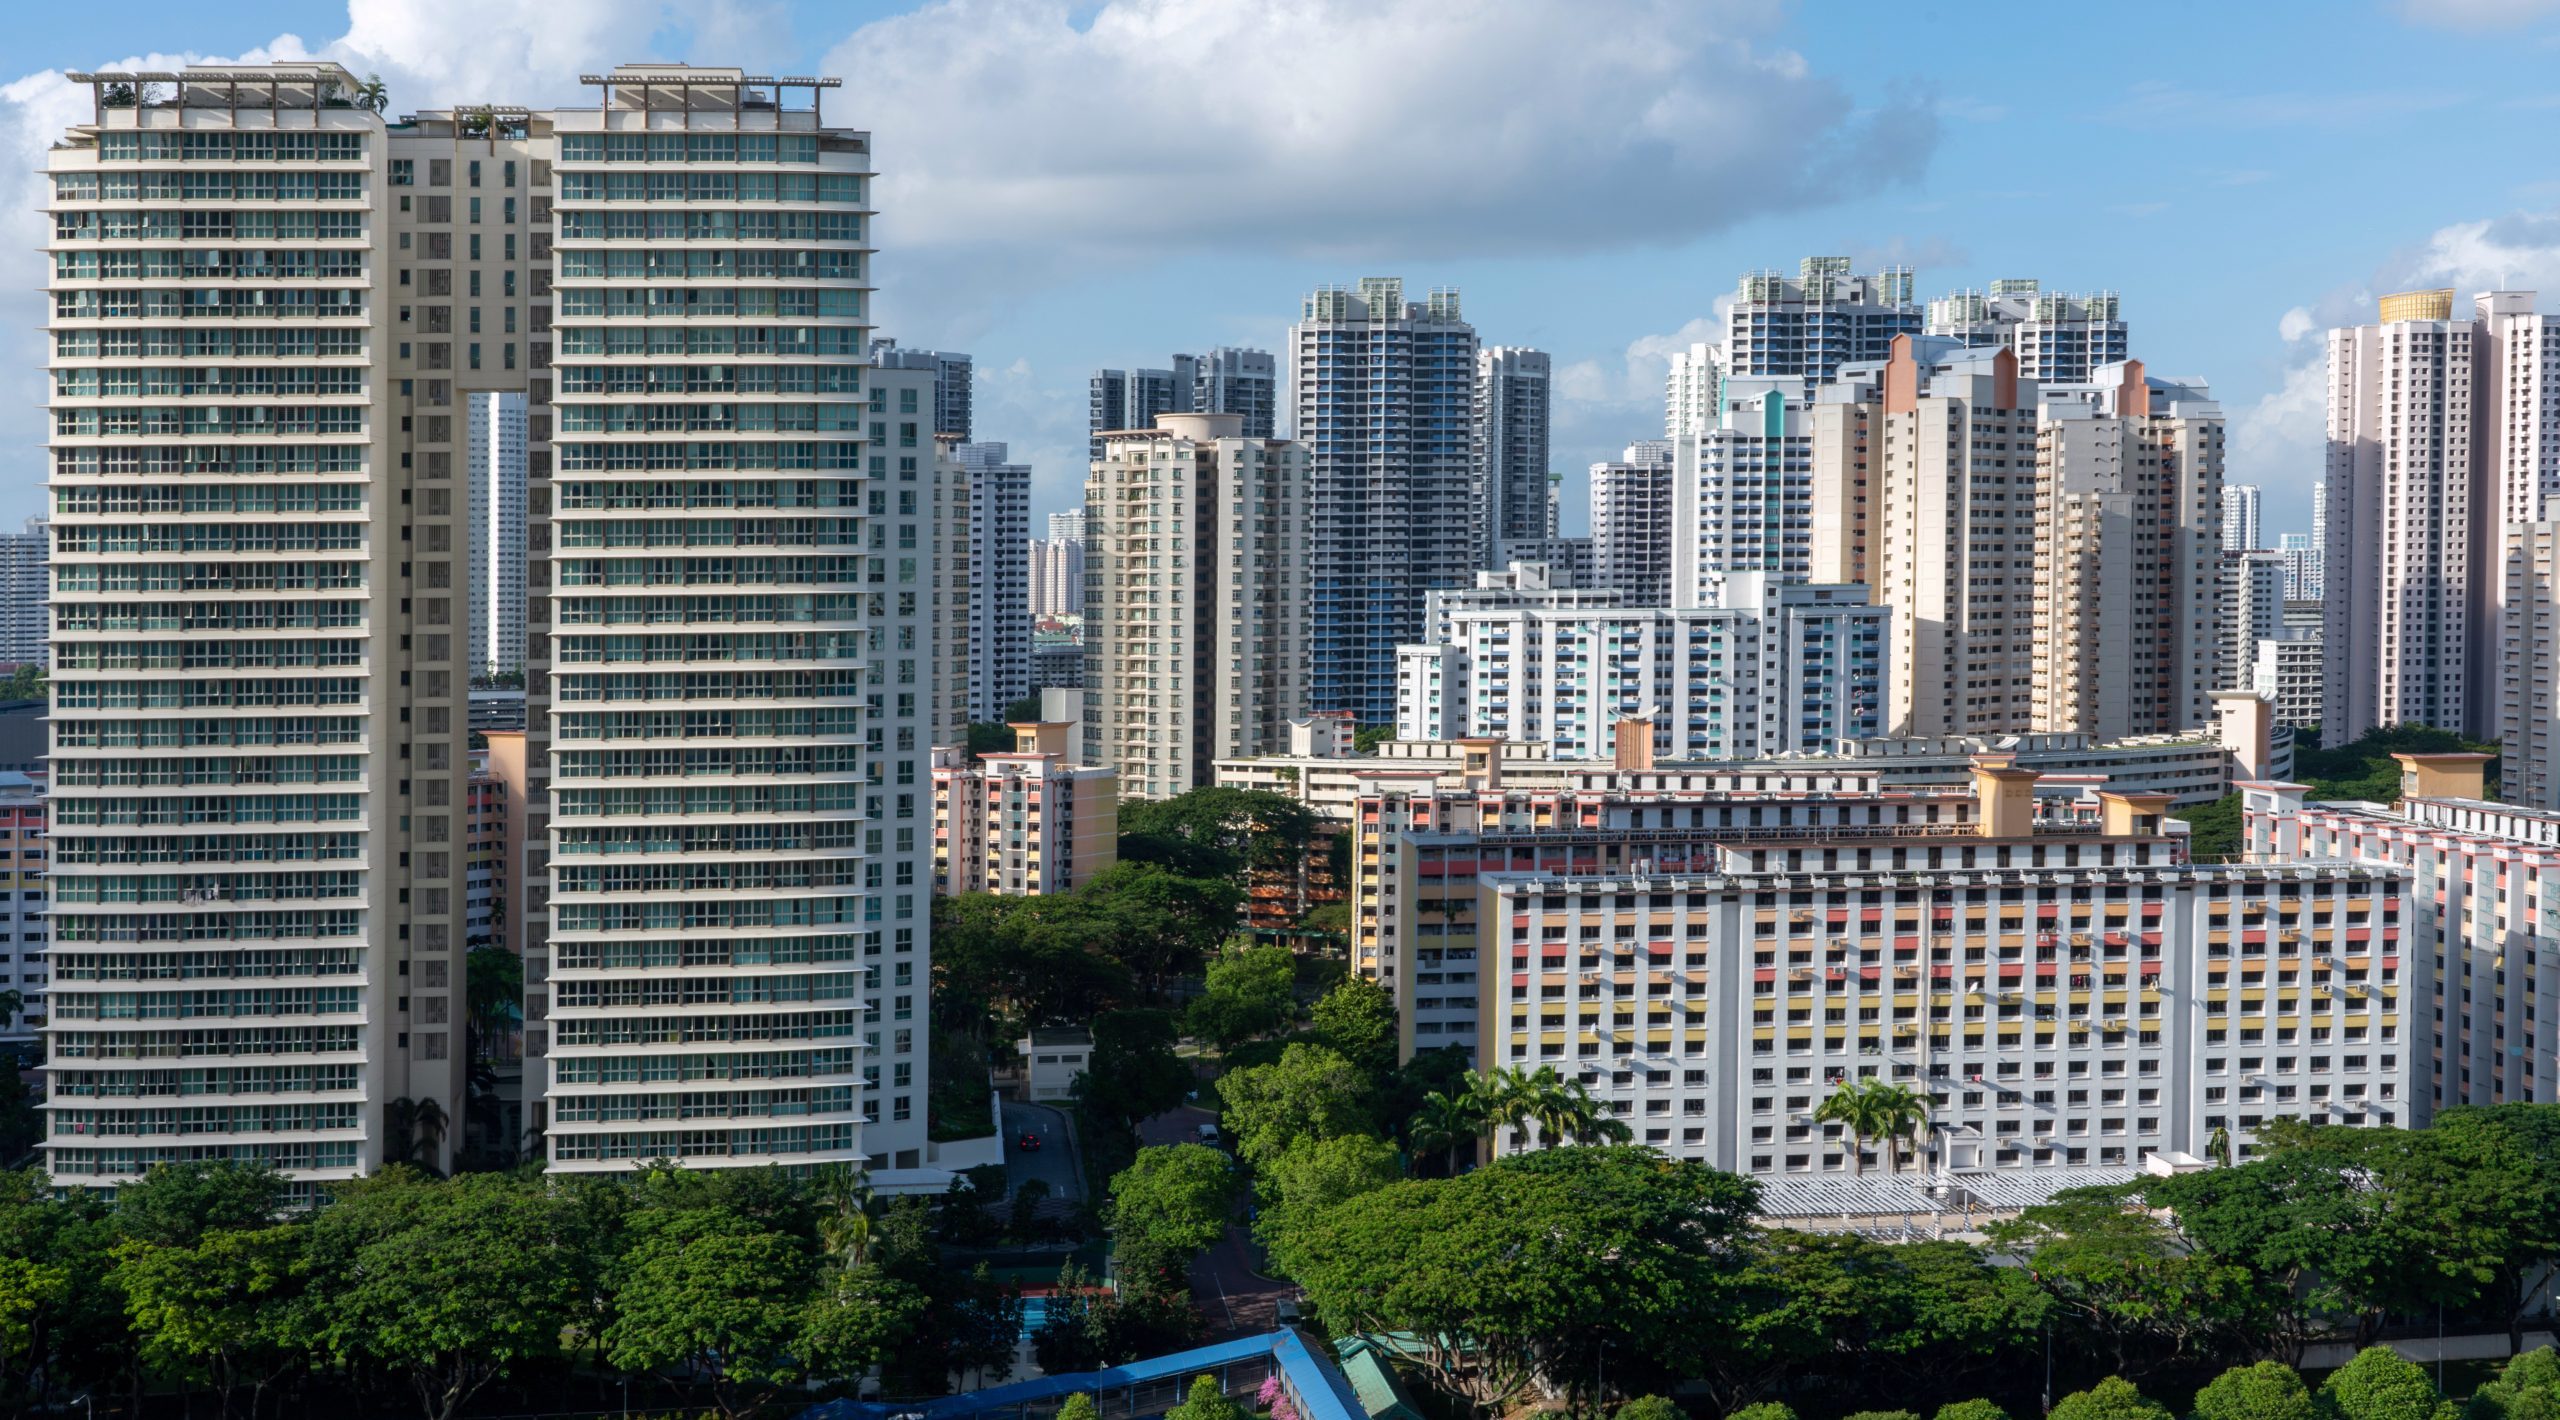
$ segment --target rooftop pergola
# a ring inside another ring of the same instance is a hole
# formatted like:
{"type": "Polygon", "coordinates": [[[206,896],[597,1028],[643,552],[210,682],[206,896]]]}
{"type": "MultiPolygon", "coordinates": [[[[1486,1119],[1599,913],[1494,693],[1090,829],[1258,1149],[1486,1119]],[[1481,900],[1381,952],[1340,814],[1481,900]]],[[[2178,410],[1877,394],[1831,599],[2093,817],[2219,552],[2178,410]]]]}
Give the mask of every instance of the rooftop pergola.
{"type": "Polygon", "coordinates": [[[841,79],[829,77],[747,75],[740,71],[680,66],[657,69],[634,66],[603,75],[581,74],[581,83],[600,89],[600,108],[652,113],[662,108],[683,112],[727,110],[735,120],[749,107],[769,107],[782,112],[785,91],[806,90],[813,119],[823,125],[822,91],[841,87],[841,79]],[[672,98],[662,98],[665,91],[672,91],[672,98]]]}
{"type": "Polygon", "coordinates": [[[236,113],[242,109],[277,111],[355,107],[354,95],[359,82],[351,72],[334,62],[315,61],[241,69],[191,68],[179,71],[115,71],[68,74],[70,82],[89,84],[93,94],[93,123],[103,124],[107,108],[142,107],[220,108],[236,113]],[[149,97],[154,86],[170,86],[171,98],[154,102],[149,97]],[[109,103],[110,95],[122,90],[118,103],[109,103]]]}

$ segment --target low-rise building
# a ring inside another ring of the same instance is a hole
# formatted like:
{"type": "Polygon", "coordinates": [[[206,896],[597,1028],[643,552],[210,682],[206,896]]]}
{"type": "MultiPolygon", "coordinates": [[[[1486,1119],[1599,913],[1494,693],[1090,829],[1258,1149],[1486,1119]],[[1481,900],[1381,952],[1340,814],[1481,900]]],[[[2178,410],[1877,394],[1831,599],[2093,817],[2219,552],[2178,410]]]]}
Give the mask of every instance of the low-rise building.
{"type": "Polygon", "coordinates": [[[1016,750],[984,755],[972,764],[964,747],[937,747],[933,752],[936,892],[946,895],[976,891],[1018,896],[1065,892],[1084,883],[1116,861],[1118,776],[1115,768],[1073,764],[1068,751],[1080,727],[1067,721],[1014,723],[1016,750]]]}
{"type": "MultiPolygon", "coordinates": [[[[2130,1165],[2150,1153],[2205,1154],[2218,1130],[2244,1155],[2264,1121],[2283,1115],[2404,1123],[2415,1072],[2400,976],[2404,876],[2391,867],[2308,856],[2209,867],[2192,863],[2166,795],[2117,792],[2085,776],[2046,776],[2003,753],[1971,762],[1969,786],[1852,793],[1729,792],[1644,788],[1524,793],[1480,776],[1457,790],[1381,783],[1362,798],[1354,842],[1353,965],[1394,991],[1409,1051],[1462,1044],[1479,1068],[1549,1066],[1584,1083],[1643,1145],[1751,1174],[1851,1171],[1854,1142],[1812,1116],[1826,1094],[1857,1078],[1907,1082],[1930,1097],[1929,1125],[1913,1150],[1928,1168],[2130,1165]]],[[[1534,1147],[1530,1133],[1506,1131],[1499,1148],[1534,1147]]]]}
{"type": "Polygon", "coordinates": [[[2406,929],[2388,942],[2387,963],[2406,958],[2408,1050],[2418,1061],[2411,1124],[2426,1124],[2443,1107],[2560,1100],[2560,834],[2560,812],[2493,803],[2484,798],[2486,756],[2470,754],[2402,755],[2402,799],[2396,804],[2308,801],[2305,785],[2264,781],[2243,786],[2244,835],[2249,856],[2279,863],[2311,858],[2348,860],[2410,875],[2406,929]]]}
{"type": "Polygon", "coordinates": [[[1023,1064],[1024,1098],[1038,1103],[1071,1100],[1075,1081],[1086,1069],[1092,1057],[1092,1035],[1082,1028],[1036,1028],[1015,1044],[1023,1064]]]}

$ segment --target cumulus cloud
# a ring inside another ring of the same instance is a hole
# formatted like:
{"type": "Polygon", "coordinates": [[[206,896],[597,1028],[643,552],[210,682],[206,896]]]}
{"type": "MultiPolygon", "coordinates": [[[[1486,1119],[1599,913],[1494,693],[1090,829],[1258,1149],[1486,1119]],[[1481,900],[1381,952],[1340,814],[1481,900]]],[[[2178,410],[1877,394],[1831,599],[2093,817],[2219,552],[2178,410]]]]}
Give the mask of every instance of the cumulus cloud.
{"type": "Polygon", "coordinates": [[[1220,0],[1110,0],[1088,14],[1063,0],[935,0],[918,11],[866,25],[828,55],[878,139],[884,245],[996,247],[1038,258],[1134,257],[1207,245],[1343,259],[1382,255],[1440,258],[1673,242],[1917,174],[1936,138],[1935,110],[1916,98],[1867,106],[1768,38],[1785,16],[1762,0],[1521,0],[1487,7],[1456,0],[1304,0],[1284,5],[1233,5],[1220,0]]]}
{"type": "Polygon", "coordinates": [[[2280,319],[2278,329],[2280,338],[2288,343],[2299,341],[2316,329],[2315,320],[2307,307],[2297,306],[2287,310],[2280,319]]]}
{"type": "Polygon", "coordinates": [[[2427,239],[2407,263],[2406,285],[2450,285],[2462,294],[2505,286],[2549,291],[2560,290],[2560,211],[2521,213],[2440,228],[2427,239]]]}

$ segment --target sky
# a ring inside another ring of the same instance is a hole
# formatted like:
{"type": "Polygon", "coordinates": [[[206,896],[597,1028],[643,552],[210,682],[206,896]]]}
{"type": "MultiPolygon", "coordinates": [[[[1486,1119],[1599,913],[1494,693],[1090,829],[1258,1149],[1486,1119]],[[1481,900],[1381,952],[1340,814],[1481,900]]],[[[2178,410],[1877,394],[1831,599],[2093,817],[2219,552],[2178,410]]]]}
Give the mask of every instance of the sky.
{"type": "Polygon", "coordinates": [[[1720,307],[1741,274],[1827,253],[1914,266],[1922,299],[2012,276],[2120,293],[2133,353],[2158,374],[2208,381],[2231,421],[2228,478],[2265,486],[2267,535],[2305,529],[2322,455],[2321,332],[2371,315],[2376,293],[2421,286],[2537,288],[2560,300],[2560,0],[2357,0],[2143,5],[2136,16],[2090,5],[1629,0],[560,0],[456,8],[446,0],[123,0],[120,4],[15,6],[0,71],[0,526],[43,506],[43,149],[88,106],[64,71],[325,56],[388,81],[392,109],[578,100],[577,75],[641,58],[842,77],[828,115],[871,130],[876,158],[877,329],[907,345],[971,352],[978,363],[976,433],[1034,465],[1034,517],[1080,502],[1087,374],[1229,343],[1278,351],[1306,290],[1376,274],[1458,289],[1483,340],[1548,350],[1558,371],[1553,454],[1569,532],[1587,525],[1586,466],[1660,430],[1667,352],[1720,334],[1720,307]]]}

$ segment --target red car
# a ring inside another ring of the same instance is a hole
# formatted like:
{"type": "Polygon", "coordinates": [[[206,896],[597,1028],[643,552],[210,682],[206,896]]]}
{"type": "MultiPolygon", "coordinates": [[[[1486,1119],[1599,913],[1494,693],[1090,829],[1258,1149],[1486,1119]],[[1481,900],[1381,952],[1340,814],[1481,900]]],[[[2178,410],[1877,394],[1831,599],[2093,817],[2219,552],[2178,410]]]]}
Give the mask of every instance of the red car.
{"type": "Polygon", "coordinates": [[[1043,1146],[1041,1137],[1035,1133],[1026,1133],[1017,1138],[1017,1148],[1023,1151],[1039,1151],[1043,1146]]]}

